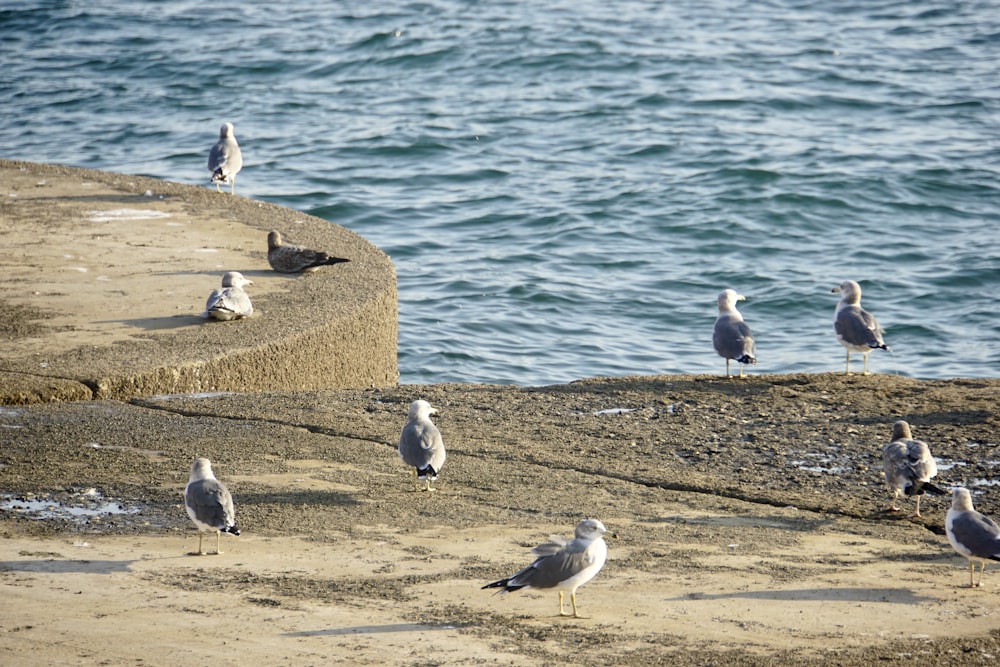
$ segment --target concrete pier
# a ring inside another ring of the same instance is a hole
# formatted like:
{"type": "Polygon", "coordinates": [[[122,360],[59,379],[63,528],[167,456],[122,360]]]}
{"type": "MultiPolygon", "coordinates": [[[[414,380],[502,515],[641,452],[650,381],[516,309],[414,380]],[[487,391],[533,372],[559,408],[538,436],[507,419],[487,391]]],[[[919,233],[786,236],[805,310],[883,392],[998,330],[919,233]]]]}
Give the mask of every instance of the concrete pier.
{"type": "Polygon", "coordinates": [[[207,188],[84,169],[0,160],[0,230],[3,236],[0,290],[0,404],[22,404],[57,400],[116,399],[172,393],[384,387],[396,384],[397,305],[395,272],[389,257],[359,235],[319,218],[207,188]],[[289,241],[314,247],[351,260],[303,277],[273,273],[266,261],[266,235],[275,228],[289,241]],[[211,323],[200,316],[207,297],[228,270],[237,270],[256,283],[248,289],[257,313],[251,319],[211,323]]]}

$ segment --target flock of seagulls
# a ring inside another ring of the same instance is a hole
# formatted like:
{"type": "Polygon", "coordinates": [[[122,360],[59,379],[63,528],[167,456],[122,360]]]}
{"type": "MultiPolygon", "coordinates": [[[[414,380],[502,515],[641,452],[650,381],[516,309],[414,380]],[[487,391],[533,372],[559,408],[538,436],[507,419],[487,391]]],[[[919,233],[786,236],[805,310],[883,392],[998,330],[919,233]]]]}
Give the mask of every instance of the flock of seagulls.
{"type": "MultiPolygon", "coordinates": [[[[845,373],[850,375],[850,356],[852,351],[862,353],[864,361],[863,374],[868,375],[868,354],[875,349],[889,350],[882,337],[883,331],[874,317],[860,306],[861,288],[856,281],[846,280],[830,291],[843,294],[834,314],[834,327],[837,339],[847,350],[845,373]]],[[[756,364],[755,343],[751,330],[736,307],[736,302],[745,300],[744,296],[731,289],[724,289],[717,298],[719,313],[714,326],[713,343],[716,352],[726,360],[726,376],[730,377],[730,361],[736,361],[740,364],[739,377],[743,378],[743,366],[756,364]]]]}
{"type": "MultiPolygon", "coordinates": [[[[891,440],[883,449],[883,470],[885,479],[893,494],[888,511],[892,512],[899,511],[896,502],[900,494],[909,497],[915,497],[915,511],[910,517],[920,517],[920,499],[923,494],[948,495],[946,491],[932,483],[931,479],[937,475],[938,470],[927,443],[913,438],[909,424],[902,419],[893,424],[891,440]]],[[[952,504],[945,517],[945,529],[949,542],[955,551],[969,560],[970,574],[970,588],[980,586],[983,573],[987,560],[1000,561],[1000,527],[994,521],[974,510],[969,489],[955,486],[952,490],[952,504]],[[980,563],[979,579],[974,582],[975,562],[980,563]]]]}
{"type": "MultiPolygon", "coordinates": [[[[572,541],[555,535],[530,551],[537,557],[530,565],[512,575],[484,585],[483,589],[499,589],[499,594],[525,589],[556,590],[559,594],[559,615],[565,617],[564,594],[569,592],[573,617],[579,618],[575,591],[598,574],[606,562],[605,525],[594,518],[578,522],[572,541]]],[[[926,492],[943,496],[946,492],[931,482],[938,469],[926,442],[913,439],[908,422],[898,420],[893,425],[891,442],[883,448],[883,473],[893,495],[887,511],[899,511],[896,505],[900,496],[916,498],[912,517],[920,517],[920,499],[926,492]]],[[[970,587],[980,586],[987,559],[1000,561],[1000,526],[973,509],[969,490],[956,486],[946,518],[946,533],[951,546],[970,561],[970,587]],[[977,561],[980,565],[978,581],[973,582],[977,561]]],[[[220,554],[221,533],[238,535],[231,492],[214,476],[209,459],[197,458],[193,463],[184,496],[186,510],[199,532],[198,555],[204,555],[203,538],[206,532],[216,531],[216,554],[220,554]]],[[[438,412],[426,400],[416,400],[409,406],[408,419],[400,435],[397,451],[404,464],[412,469],[416,490],[430,492],[447,458],[441,433],[430,417],[438,412]]],[[[851,351],[863,354],[863,374],[868,375],[868,354],[875,349],[889,350],[875,317],[860,307],[861,289],[856,281],[846,280],[830,291],[842,294],[834,314],[835,337],[846,350],[845,373],[849,374],[851,351]]],[[[735,305],[746,297],[726,288],[717,296],[718,313],[713,332],[713,347],[726,361],[726,377],[730,377],[730,361],[739,363],[739,377],[743,377],[743,366],[756,364],[755,342],[750,328],[735,305]]],[[[325,252],[286,242],[277,230],[268,233],[268,264],[278,273],[311,273],[324,266],[350,261],[325,252]]],[[[243,287],[254,284],[237,271],[224,273],[221,288],[213,291],[207,301],[204,316],[225,321],[252,316],[253,306],[243,287]]],[[[235,179],[244,164],[232,123],[223,124],[218,142],[210,150],[208,167],[218,192],[223,184],[231,184],[231,194],[235,194],[235,179]]]]}
{"type": "MultiPolygon", "coordinates": [[[[580,618],[576,600],[576,589],[591,580],[605,566],[607,547],[602,536],[608,531],[600,520],[586,519],[578,522],[572,541],[553,534],[548,541],[530,550],[537,557],[529,566],[508,577],[486,584],[482,589],[499,588],[498,594],[525,589],[556,590],[559,594],[560,616],[567,616],[564,606],[564,594],[569,592],[573,617],[580,618]]],[[[217,540],[215,554],[221,554],[221,536],[224,532],[239,536],[241,531],[236,527],[233,500],[228,488],[214,476],[209,459],[197,457],[192,464],[184,498],[186,512],[198,530],[199,536],[197,555],[207,555],[202,546],[204,534],[215,531],[217,540]]],[[[400,435],[398,453],[403,462],[413,470],[414,480],[424,480],[427,485],[421,489],[417,484],[417,491],[436,491],[431,485],[444,465],[446,453],[441,433],[429,416],[438,412],[426,400],[416,400],[409,406],[407,422],[400,435]]]]}
{"type": "MultiPolygon", "coordinates": [[[[333,257],[328,252],[311,249],[300,245],[283,243],[281,235],[278,231],[270,231],[268,235],[268,263],[275,272],[287,274],[296,273],[311,273],[323,266],[349,262],[346,258],[333,257]]],[[[245,278],[240,272],[230,271],[223,275],[221,289],[215,289],[209,295],[202,317],[222,321],[227,321],[247,318],[253,315],[254,309],[251,300],[244,287],[255,284],[250,280],[245,278]]]]}

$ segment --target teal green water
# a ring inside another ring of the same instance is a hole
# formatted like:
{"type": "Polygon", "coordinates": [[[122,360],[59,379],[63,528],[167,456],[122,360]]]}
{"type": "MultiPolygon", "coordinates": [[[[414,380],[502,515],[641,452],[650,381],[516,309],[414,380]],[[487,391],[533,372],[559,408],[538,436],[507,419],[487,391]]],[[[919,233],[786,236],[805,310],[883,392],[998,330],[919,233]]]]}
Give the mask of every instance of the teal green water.
{"type": "Polygon", "coordinates": [[[241,194],[308,212],[359,232],[390,254],[399,273],[400,381],[544,384],[597,375],[723,372],[724,363],[711,346],[716,294],[728,286],[749,297],[740,307],[757,338],[758,373],[842,371],[844,351],[833,336],[834,286],[849,278],[862,283],[864,305],[879,318],[892,351],[872,353],[872,370],[923,378],[1000,377],[1000,321],[993,306],[1000,283],[1000,2],[659,1],[318,3],[296,0],[267,7],[155,1],[102,10],[93,3],[12,1],[0,8],[0,156],[148,175],[207,186],[206,155],[223,120],[233,121],[246,161],[238,182],[241,194]]]}

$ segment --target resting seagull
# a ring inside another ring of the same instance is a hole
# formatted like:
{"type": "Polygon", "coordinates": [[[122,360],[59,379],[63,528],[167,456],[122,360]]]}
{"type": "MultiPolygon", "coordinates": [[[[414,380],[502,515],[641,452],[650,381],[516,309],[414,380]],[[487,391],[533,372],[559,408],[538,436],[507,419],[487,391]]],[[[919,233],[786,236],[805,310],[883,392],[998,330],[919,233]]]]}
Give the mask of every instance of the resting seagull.
{"type": "Polygon", "coordinates": [[[1000,527],[989,518],[974,510],[968,489],[957,487],[952,490],[953,498],[952,504],[946,515],[946,530],[949,541],[956,551],[969,560],[970,574],[970,588],[980,586],[983,573],[987,560],[1000,560],[1000,527]],[[978,581],[973,582],[976,561],[980,562],[981,566],[978,581]]]}
{"type": "Polygon", "coordinates": [[[425,490],[429,492],[436,491],[431,486],[431,482],[435,480],[442,468],[446,458],[446,453],[440,432],[430,419],[430,415],[438,413],[426,400],[416,400],[410,406],[408,412],[408,421],[402,431],[398,446],[399,454],[405,464],[413,467],[414,481],[418,479],[427,481],[425,490]]]}
{"type": "Polygon", "coordinates": [[[268,261],[272,269],[281,273],[309,273],[314,272],[323,266],[351,261],[343,258],[334,257],[323,251],[314,250],[301,246],[284,242],[279,231],[271,231],[268,235],[268,261]]]}
{"type": "Polygon", "coordinates": [[[217,543],[216,554],[221,554],[220,547],[221,532],[227,532],[239,536],[241,531],[235,526],[233,501],[228,489],[214,477],[209,459],[198,458],[192,463],[189,481],[185,490],[185,507],[189,516],[199,530],[199,540],[198,555],[205,555],[202,546],[202,540],[205,532],[215,530],[217,535],[217,543]]]}
{"type": "Polygon", "coordinates": [[[742,316],[736,308],[736,302],[745,300],[744,296],[731,289],[726,289],[719,294],[717,300],[719,314],[714,326],[713,343],[715,349],[719,355],[726,359],[726,376],[730,378],[730,360],[735,360],[740,364],[739,377],[743,378],[743,364],[756,364],[755,353],[755,344],[749,327],[743,320],[742,316]]]}
{"type": "Polygon", "coordinates": [[[568,591],[570,595],[574,618],[579,618],[575,596],[576,590],[597,575],[606,561],[607,547],[602,537],[607,530],[601,521],[594,519],[586,519],[577,523],[574,539],[568,542],[560,536],[551,536],[550,541],[535,547],[530,551],[538,557],[532,564],[512,576],[487,584],[481,588],[500,588],[499,594],[523,589],[554,589],[559,592],[560,616],[568,616],[564,611],[564,593],[568,591]]]}
{"type": "Polygon", "coordinates": [[[883,349],[888,351],[889,347],[883,341],[882,330],[874,317],[860,306],[861,288],[856,281],[847,280],[831,290],[835,293],[840,292],[842,296],[835,311],[834,323],[837,340],[847,349],[846,367],[845,374],[849,374],[850,352],[862,352],[864,360],[863,375],[868,375],[867,366],[868,354],[874,349],[883,349]]]}
{"type": "Polygon", "coordinates": [[[244,286],[253,285],[253,282],[245,278],[238,272],[232,271],[224,274],[222,281],[222,288],[213,290],[207,300],[203,316],[217,320],[225,321],[249,317],[253,312],[253,307],[249,297],[243,289],[244,286]]]}
{"type": "Polygon", "coordinates": [[[946,495],[945,491],[930,482],[931,478],[937,475],[937,467],[928,446],[924,441],[912,439],[910,427],[906,421],[898,420],[893,425],[891,442],[883,448],[883,466],[886,482],[894,492],[888,511],[892,512],[899,511],[895,503],[901,493],[906,496],[915,496],[915,510],[911,517],[920,517],[920,498],[926,492],[938,495],[946,495]]]}
{"type": "Polygon", "coordinates": [[[216,184],[217,190],[221,192],[219,184],[231,184],[231,194],[235,194],[235,176],[242,169],[243,163],[241,151],[234,134],[234,127],[232,123],[227,122],[220,128],[220,137],[217,143],[212,147],[208,161],[208,169],[212,173],[211,182],[216,184]]]}

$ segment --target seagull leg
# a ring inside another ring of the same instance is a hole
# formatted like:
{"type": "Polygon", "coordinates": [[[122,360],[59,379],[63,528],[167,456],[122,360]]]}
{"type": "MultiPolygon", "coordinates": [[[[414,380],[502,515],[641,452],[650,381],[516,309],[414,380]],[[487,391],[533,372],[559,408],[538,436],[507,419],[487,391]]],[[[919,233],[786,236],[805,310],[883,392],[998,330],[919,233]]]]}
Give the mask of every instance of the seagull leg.
{"type": "Polygon", "coordinates": [[[235,173],[231,178],[231,195],[235,195],[235,173]]]}
{"type": "Polygon", "coordinates": [[[901,511],[896,506],[896,501],[898,497],[899,492],[897,489],[893,489],[893,494],[889,508],[885,511],[894,512],[901,511]]]}
{"type": "Polygon", "coordinates": [[[564,595],[563,591],[559,591],[559,598],[560,608],[559,615],[562,616],[568,616],[564,611],[564,595]]]}
{"type": "Polygon", "coordinates": [[[916,518],[921,517],[919,506],[920,504],[920,500],[921,496],[917,494],[915,502],[915,509],[914,513],[909,516],[909,518],[916,518]]]}
{"type": "Polygon", "coordinates": [[[198,533],[199,537],[199,544],[198,548],[197,555],[205,555],[205,554],[202,548],[203,532],[199,529],[198,533]]]}
{"type": "Polygon", "coordinates": [[[571,592],[571,599],[573,610],[573,618],[588,618],[579,615],[577,609],[576,601],[575,596],[575,592],[571,592]]]}
{"type": "Polygon", "coordinates": [[[846,359],[845,371],[845,375],[849,375],[850,373],[849,367],[850,363],[850,350],[847,350],[846,359]]]}
{"type": "Polygon", "coordinates": [[[867,369],[868,352],[863,352],[863,358],[864,362],[863,367],[863,375],[867,376],[869,373],[867,369]]]}
{"type": "Polygon", "coordinates": [[[431,487],[431,482],[430,477],[426,477],[426,486],[424,490],[428,492],[434,492],[438,490],[436,489],[431,487]]]}
{"type": "Polygon", "coordinates": [[[412,471],[413,475],[414,491],[418,491],[420,490],[418,478],[418,473],[416,468],[413,468],[412,471]]]}
{"type": "Polygon", "coordinates": [[[745,377],[744,376],[743,369],[743,365],[741,362],[739,368],[739,373],[738,377],[741,378],[745,377]]]}
{"type": "MultiPolygon", "coordinates": [[[[978,579],[976,583],[976,587],[980,587],[983,574],[985,569],[986,561],[982,560],[980,563],[980,570],[978,579]]],[[[973,566],[974,569],[974,563],[973,566]]]]}
{"type": "Polygon", "coordinates": [[[221,190],[220,185],[218,181],[215,182],[217,188],[217,192],[220,192],[221,194],[221,190]]]}
{"type": "Polygon", "coordinates": [[[221,531],[217,531],[217,542],[216,555],[222,554],[221,550],[220,549],[221,531]]]}
{"type": "Polygon", "coordinates": [[[727,378],[731,377],[730,370],[730,361],[727,357],[726,362],[726,376],[727,378]]]}

